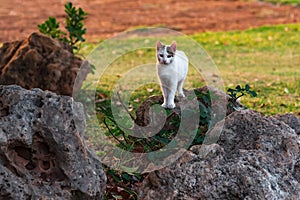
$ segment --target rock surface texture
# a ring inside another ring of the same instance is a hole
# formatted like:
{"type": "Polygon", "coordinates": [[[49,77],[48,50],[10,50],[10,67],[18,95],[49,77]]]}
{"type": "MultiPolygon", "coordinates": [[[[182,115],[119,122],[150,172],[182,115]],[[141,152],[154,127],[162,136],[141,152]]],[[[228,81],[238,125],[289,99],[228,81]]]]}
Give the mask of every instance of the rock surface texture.
{"type": "Polygon", "coordinates": [[[82,68],[78,83],[74,88],[76,93],[80,88],[82,83],[90,69],[88,63],[73,55],[71,48],[67,45],[59,42],[44,35],[33,33],[26,40],[4,43],[0,50],[0,85],[9,85],[14,84],[19,85],[27,89],[38,88],[55,92],[55,94],[72,96],[73,88],[77,74],[77,73],[82,65],[82,68]]]}
{"type": "Polygon", "coordinates": [[[0,86],[0,189],[0,199],[64,199],[102,199],[104,194],[106,178],[102,168],[101,163],[93,153],[87,147],[83,139],[85,124],[85,120],[82,106],[66,96],[58,96],[51,92],[45,92],[39,89],[26,90],[18,86],[0,86]]]}
{"type": "Polygon", "coordinates": [[[144,181],[139,193],[141,199],[180,199],[184,200],[201,199],[247,199],[251,200],[270,199],[300,199],[300,138],[295,131],[299,130],[299,117],[284,116],[266,117],[252,110],[244,110],[234,112],[226,117],[225,124],[220,137],[216,144],[194,146],[181,157],[178,161],[163,169],[150,173],[144,181]],[[287,122],[293,122],[294,126],[287,122]]]}
{"type": "MultiPolygon", "coordinates": [[[[200,109],[207,108],[212,106],[216,109],[212,110],[219,115],[221,115],[220,118],[224,117],[235,111],[232,107],[228,106],[229,100],[229,96],[225,93],[221,91],[207,86],[198,88],[194,89],[195,90],[186,91],[186,96],[195,96],[198,102],[203,106],[198,108],[200,109]],[[218,100],[211,100],[211,97],[207,97],[207,94],[212,94],[216,97],[218,97],[218,100]]],[[[159,127],[159,125],[163,120],[157,115],[150,115],[152,114],[151,110],[151,106],[155,104],[161,105],[163,102],[163,96],[161,95],[159,96],[153,96],[149,97],[140,105],[136,111],[136,118],[135,123],[140,126],[144,127],[150,124],[147,128],[151,130],[152,129],[157,129],[154,127],[159,127]]],[[[176,108],[171,111],[175,114],[170,116],[166,120],[164,129],[171,129],[174,128],[168,124],[173,118],[177,116],[181,117],[180,111],[180,107],[186,105],[187,103],[182,101],[178,101],[177,96],[175,99],[176,108]]],[[[206,130],[202,132],[206,132],[208,128],[206,123],[204,119],[200,117],[199,122],[199,128],[206,130]]],[[[237,102],[236,105],[243,108],[243,106],[237,102]]]]}
{"type": "Polygon", "coordinates": [[[279,120],[285,123],[289,126],[294,129],[297,134],[300,135],[300,120],[296,115],[290,114],[277,114],[279,115],[275,115],[274,117],[279,120]]]}

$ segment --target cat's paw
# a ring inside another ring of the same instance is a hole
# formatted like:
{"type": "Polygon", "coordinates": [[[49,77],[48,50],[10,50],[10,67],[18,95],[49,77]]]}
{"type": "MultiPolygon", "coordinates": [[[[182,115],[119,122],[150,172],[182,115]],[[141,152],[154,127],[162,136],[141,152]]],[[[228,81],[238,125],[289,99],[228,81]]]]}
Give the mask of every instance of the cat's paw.
{"type": "Polygon", "coordinates": [[[175,108],[175,103],[168,104],[164,103],[161,105],[161,106],[165,108],[167,108],[171,109],[175,108]]]}
{"type": "Polygon", "coordinates": [[[176,107],[175,104],[176,103],[171,103],[173,104],[170,104],[169,103],[168,108],[172,109],[176,107]]]}
{"type": "Polygon", "coordinates": [[[164,102],[161,106],[164,108],[167,108],[167,104],[165,103],[164,102]]]}
{"type": "Polygon", "coordinates": [[[178,97],[183,98],[185,97],[184,93],[180,93],[179,92],[178,97]]]}

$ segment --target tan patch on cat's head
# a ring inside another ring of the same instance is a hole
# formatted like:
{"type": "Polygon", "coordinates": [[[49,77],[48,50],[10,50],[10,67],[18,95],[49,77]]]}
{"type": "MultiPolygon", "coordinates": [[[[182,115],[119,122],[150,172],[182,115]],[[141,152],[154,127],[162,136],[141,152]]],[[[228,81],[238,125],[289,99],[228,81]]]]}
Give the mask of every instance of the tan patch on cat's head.
{"type": "Polygon", "coordinates": [[[166,49],[167,53],[171,55],[173,55],[175,53],[171,47],[169,46],[167,46],[166,49]]]}

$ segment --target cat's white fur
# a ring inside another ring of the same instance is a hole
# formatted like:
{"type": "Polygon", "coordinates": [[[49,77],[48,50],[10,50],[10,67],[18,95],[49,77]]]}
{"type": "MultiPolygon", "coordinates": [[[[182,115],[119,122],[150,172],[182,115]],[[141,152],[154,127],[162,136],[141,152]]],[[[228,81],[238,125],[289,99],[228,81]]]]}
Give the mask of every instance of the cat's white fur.
{"type": "Polygon", "coordinates": [[[183,90],[183,86],[188,70],[188,59],[183,51],[176,50],[176,42],[174,42],[170,45],[165,45],[158,41],[157,44],[157,63],[156,65],[158,77],[160,82],[161,88],[163,94],[164,100],[162,107],[169,108],[175,108],[175,104],[174,100],[176,91],[177,90],[179,97],[185,97],[183,90]],[[167,51],[167,47],[169,47],[168,50],[174,52],[173,57],[170,57],[167,51]]]}

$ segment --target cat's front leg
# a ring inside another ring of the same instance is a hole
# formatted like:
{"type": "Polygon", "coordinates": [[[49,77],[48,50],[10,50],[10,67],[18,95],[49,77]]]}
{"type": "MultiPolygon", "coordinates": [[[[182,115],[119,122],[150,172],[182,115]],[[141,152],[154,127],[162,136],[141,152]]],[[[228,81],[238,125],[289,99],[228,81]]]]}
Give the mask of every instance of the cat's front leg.
{"type": "Polygon", "coordinates": [[[168,103],[167,102],[169,101],[164,102],[161,106],[163,106],[161,107],[172,109],[176,107],[174,102],[168,103]]]}
{"type": "Polygon", "coordinates": [[[173,85],[173,84],[168,88],[167,103],[167,108],[173,109],[174,107],[175,109],[175,102],[174,102],[176,90],[176,85],[173,85]]]}
{"type": "Polygon", "coordinates": [[[178,93],[178,97],[185,97],[184,93],[183,92],[183,86],[184,80],[182,80],[178,82],[177,89],[178,93]]]}
{"type": "Polygon", "coordinates": [[[164,102],[161,106],[165,108],[169,108],[171,109],[175,108],[174,97],[175,99],[175,90],[174,88],[164,87],[166,86],[162,87],[163,92],[164,102]]]}
{"type": "Polygon", "coordinates": [[[161,106],[165,108],[167,108],[167,104],[168,94],[167,87],[163,86],[160,88],[162,89],[163,97],[164,101],[163,99],[163,104],[161,106]]]}
{"type": "Polygon", "coordinates": [[[167,97],[169,97],[167,107],[168,108],[172,109],[176,107],[175,104],[174,100],[175,98],[175,93],[171,94],[167,97]]]}

